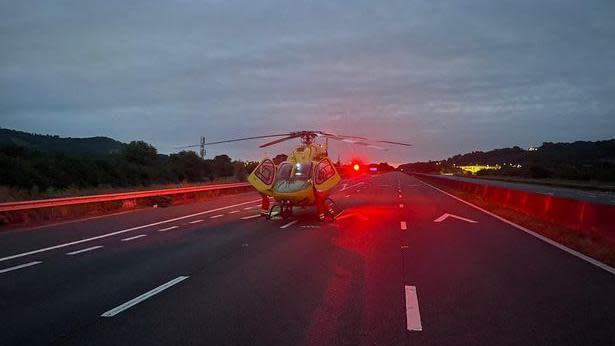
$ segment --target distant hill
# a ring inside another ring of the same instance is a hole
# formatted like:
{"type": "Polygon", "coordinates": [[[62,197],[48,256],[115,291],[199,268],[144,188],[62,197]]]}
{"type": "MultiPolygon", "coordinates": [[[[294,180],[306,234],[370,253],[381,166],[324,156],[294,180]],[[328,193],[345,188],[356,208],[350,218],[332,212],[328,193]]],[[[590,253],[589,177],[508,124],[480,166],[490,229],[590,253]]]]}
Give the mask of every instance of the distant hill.
{"type": "Polygon", "coordinates": [[[598,141],[578,141],[570,143],[556,143],[546,142],[534,150],[526,150],[519,147],[497,149],[485,152],[479,151],[457,155],[441,161],[419,162],[401,165],[397,168],[405,171],[424,172],[455,172],[455,166],[474,165],[499,165],[503,167],[498,171],[479,171],[485,174],[493,174],[509,176],[521,176],[539,178],[557,178],[586,180],[591,179],[607,181],[615,181],[615,139],[598,141]]]}
{"type": "Polygon", "coordinates": [[[85,155],[92,156],[104,156],[121,153],[126,144],[107,137],[73,138],[70,137],[64,138],[57,136],[35,134],[14,130],[0,128],[0,147],[21,147],[45,153],[59,153],[71,156],[81,156],[85,155]]]}

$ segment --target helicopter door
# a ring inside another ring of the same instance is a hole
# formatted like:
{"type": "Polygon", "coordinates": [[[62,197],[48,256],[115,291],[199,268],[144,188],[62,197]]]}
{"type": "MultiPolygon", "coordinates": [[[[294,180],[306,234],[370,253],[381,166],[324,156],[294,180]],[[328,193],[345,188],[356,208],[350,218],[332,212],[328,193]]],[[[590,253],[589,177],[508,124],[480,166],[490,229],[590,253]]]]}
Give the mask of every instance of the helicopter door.
{"type": "Polygon", "coordinates": [[[331,161],[327,158],[324,158],[315,165],[314,172],[314,184],[315,188],[319,191],[327,191],[334,187],[341,179],[340,175],[339,175],[331,161]]]}
{"type": "Polygon", "coordinates": [[[259,192],[266,193],[270,190],[275,180],[276,172],[276,167],[271,159],[264,159],[254,170],[249,176],[248,179],[249,183],[253,185],[259,192]]]}

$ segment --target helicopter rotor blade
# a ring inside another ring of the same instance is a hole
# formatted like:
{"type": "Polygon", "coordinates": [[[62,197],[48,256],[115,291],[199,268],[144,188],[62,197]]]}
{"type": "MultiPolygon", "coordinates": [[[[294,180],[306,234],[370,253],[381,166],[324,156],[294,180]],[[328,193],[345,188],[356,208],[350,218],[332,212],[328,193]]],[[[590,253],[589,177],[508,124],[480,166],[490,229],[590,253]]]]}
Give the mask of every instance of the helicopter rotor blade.
{"type": "Polygon", "coordinates": [[[258,147],[262,148],[267,147],[284,141],[292,139],[301,137],[301,135],[294,134],[296,135],[292,135],[282,138],[266,143],[263,144],[258,147]]]}
{"type": "Polygon", "coordinates": [[[345,139],[354,139],[367,140],[367,138],[358,136],[353,136],[337,134],[320,131],[316,131],[318,132],[315,132],[318,136],[331,138],[332,139],[340,140],[345,139]]]}
{"type": "MultiPolygon", "coordinates": [[[[269,138],[287,136],[292,135],[289,133],[285,133],[283,134],[277,134],[269,135],[257,136],[241,138],[219,141],[205,143],[202,145],[209,145],[225,143],[256,139],[269,138]]],[[[191,145],[185,146],[175,147],[175,149],[182,149],[186,148],[201,147],[201,143],[196,145],[191,145]]]]}
{"type": "Polygon", "coordinates": [[[204,143],[204,145],[208,145],[225,143],[241,141],[248,140],[258,139],[269,138],[287,136],[292,135],[289,133],[285,133],[283,134],[265,135],[261,136],[257,136],[241,138],[235,139],[218,141],[212,142],[204,143]]]}
{"type": "Polygon", "coordinates": [[[406,146],[412,146],[412,144],[402,143],[403,142],[388,141],[384,141],[380,140],[382,141],[376,141],[376,143],[381,143],[392,144],[406,146]]]}

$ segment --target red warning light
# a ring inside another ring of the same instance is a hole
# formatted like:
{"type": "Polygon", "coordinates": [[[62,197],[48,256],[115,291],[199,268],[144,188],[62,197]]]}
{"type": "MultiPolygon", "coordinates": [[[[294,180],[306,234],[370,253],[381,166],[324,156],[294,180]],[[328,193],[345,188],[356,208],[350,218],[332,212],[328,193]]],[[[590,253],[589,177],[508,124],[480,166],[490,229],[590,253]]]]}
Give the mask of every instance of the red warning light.
{"type": "Polygon", "coordinates": [[[353,165],[354,172],[355,171],[359,171],[360,167],[360,165],[356,163],[353,165]]]}

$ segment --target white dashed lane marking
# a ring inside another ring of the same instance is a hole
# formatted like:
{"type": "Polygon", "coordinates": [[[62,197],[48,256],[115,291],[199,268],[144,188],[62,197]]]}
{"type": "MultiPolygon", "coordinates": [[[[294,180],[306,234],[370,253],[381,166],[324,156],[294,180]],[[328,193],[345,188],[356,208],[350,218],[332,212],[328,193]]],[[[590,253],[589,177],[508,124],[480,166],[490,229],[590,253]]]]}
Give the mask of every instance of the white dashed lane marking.
{"type": "Polygon", "coordinates": [[[138,235],[122,239],[121,241],[128,241],[144,237],[148,236],[145,234],[141,234],[139,235],[138,235]]]}
{"type": "Polygon", "coordinates": [[[415,286],[405,286],[405,300],[406,310],[407,326],[407,330],[412,331],[422,331],[422,326],[420,316],[417,293],[415,286]]]}
{"type": "Polygon", "coordinates": [[[205,221],[201,219],[197,219],[199,220],[190,221],[189,224],[194,224],[199,223],[205,221]]]}
{"type": "Polygon", "coordinates": [[[73,255],[80,254],[86,252],[92,251],[104,247],[101,245],[97,246],[94,246],[87,248],[74,251],[66,253],[66,255],[73,255]]]}
{"type": "Polygon", "coordinates": [[[224,214],[219,214],[217,215],[211,216],[210,219],[213,219],[218,218],[224,216],[224,214]]]}
{"type": "Polygon", "coordinates": [[[256,214],[254,215],[246,216],[241,218],[242,220],[246,220],[254,218],[260,217],[260,214],[256,214]]]}
{"type": "Polygon", "coordinates": [[[284,225],[280,226],[281,229],[284,229],[289,227],[297,223],[298,221],[299,220],[296,220],[292,221],[284,225]]]}
{"type": "Polygon", "coordinates": [[[400,224],[400,229],[405,231],[406,229],[407,231],[407,225],[405,221],[401,221],[400,224]]]}
{"type": "Polygon", "coordinates": [[[139,296],[110,310],[102,314],[101,317],[112,317],[114,316],[155,295],[188,278],[188,276],[180,276],[139,296]]]}
{"type": "Polygon", "coordinates": [[[4,273],[20,269],[29,267],[42,263],[41,261],[33,261],[31,262],[15,266],[2,269],[0,269],[0,273],[4,273]]]}
{"type": "Polygon", "coordinates": [[[193,217],[199,215],[207,214],[212,212],[234,208],[253,203],[259,200],[252,200],[250,201],[244,202],[232,205],[226,206],[204,211],[197,213],[160,221],[148,224],[112,232],[88,238],[78,240],[38,249],[8,256],[0,258],[0,262],[44,252],[53,250],[78,244],[109,237],[145,228],[173,222],[193,217]]]}
{"type": "Polygon", "coordinates": [[[164,229],[159,229],[158,232],[164,232],[175,229],[179,228],[179,226],[170,226],[172,227],[162,228],[164,229]]]}

